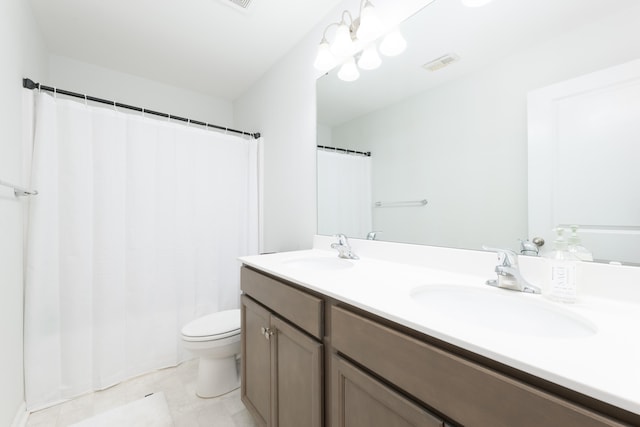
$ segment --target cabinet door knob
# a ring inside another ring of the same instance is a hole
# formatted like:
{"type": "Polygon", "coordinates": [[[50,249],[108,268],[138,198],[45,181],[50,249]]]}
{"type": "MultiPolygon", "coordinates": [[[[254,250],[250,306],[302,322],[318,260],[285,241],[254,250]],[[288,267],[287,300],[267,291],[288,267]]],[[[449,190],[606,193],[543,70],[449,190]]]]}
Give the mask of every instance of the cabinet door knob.
{"type": "Polygon", "coordinates": [[[273,330],[270,328],[261,327],[261,334],[266,338],[264,339],[270,340],[270,337],[274,334],[274,330],[273,330]]]}

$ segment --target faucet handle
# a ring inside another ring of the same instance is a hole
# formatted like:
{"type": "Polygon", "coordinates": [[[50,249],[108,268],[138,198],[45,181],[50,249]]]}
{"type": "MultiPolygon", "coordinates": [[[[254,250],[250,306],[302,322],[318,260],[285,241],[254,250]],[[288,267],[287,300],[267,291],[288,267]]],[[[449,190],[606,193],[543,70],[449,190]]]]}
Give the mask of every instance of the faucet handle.
{"type": "Polygon", "coordinates": [[[348,246],[348,240],[346,235],[342,234],[337,234],[333,236],[336,238],[337,238],[337,243],[340,245],[344,246],[348,246]]]}
{"type": "Polygon", "coordinates": [[[514,251],[510,249],[500,248],[494,248],[483,245],[482,248],[488,251],[497,252],[500,263],[504,266],[509,267],[518,265],[518,259],[517,255],[514,251]]]}
{"type": "Polygon", "coordinates": [[[331,244],[331,248],[338,250],[340,258],[352,259],[356,260],[360,258],[352,251],[347,238],[344,234],[337,234],[333,236],[337,238],[337,242],[331,244]]]}
{"type": "Polygon", "coordinates": [[[520,243],[520,253],[524,255],[528,255],[537,256],[539,255],[539,246],[533,242],[532,241],[519,239],[520,243]]]}
{"type": "Polygon", "coordinates": [[[366,239],[369,240],[375,240],[377,235],[380,231],[371,231],[367,234],[366,239]]]}

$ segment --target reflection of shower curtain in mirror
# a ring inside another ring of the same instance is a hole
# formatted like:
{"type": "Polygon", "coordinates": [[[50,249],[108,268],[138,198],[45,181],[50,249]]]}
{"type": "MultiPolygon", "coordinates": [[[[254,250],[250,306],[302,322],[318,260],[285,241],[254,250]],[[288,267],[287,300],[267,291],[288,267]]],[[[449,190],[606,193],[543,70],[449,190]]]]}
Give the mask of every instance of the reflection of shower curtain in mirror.
{"type": "Polygon", "coordinates": [[[329,235],[339,233],[345,234],[350,237],[365,238],[368,232],[372,231],[371,163],[371,158],[359,155],[347,154],[322,150],[318,150],[317,156],[318,182],[318,234],[329,235]]]}

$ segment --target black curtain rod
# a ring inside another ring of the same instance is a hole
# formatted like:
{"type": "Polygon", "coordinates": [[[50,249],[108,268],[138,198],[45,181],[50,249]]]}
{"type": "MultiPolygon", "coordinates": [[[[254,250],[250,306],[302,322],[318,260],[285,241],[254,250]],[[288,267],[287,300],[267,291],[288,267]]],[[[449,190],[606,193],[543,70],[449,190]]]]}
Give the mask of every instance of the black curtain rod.
{"type": "Polygon", "coordinates": [[[362,155],[367,157],[371,157],[371,152],[365,152],[352,150],[348,149],[332,147],[329,146],[317,145],[317,148],[324,149],[324,150],[341,152],[349,154],[357,154],[362,155]]]}
{"type": "Polygon", "coordinates": [[[23,87],[32,90],[36,89],[61,94],[94,102],[110,105],[119,108],[123,108],[170,119],[194,124],[225,131],[249,136],[258,139],[262,135],[259,133],[251,133],[224,127],[215,125],[200,121],[172,115],[125,104],[100,98],[47,86],[36,83],[32,80],[28,78],[23,78],[23,87]]]}

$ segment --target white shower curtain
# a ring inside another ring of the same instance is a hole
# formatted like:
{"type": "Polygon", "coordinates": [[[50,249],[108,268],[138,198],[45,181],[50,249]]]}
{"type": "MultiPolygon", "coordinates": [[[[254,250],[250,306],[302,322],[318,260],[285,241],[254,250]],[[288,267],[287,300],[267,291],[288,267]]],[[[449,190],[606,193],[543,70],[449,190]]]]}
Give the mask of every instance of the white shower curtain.
{"type": "Polygon", "coordinates": [[[40,192],[30,200],[27,239],[25,279],[25,373],[27,406],[31,410],[110,385],[148,371],[174,365],[192,356],[182,350],[178,332],[185,323],[208,312],[239,307],[239,256],[258,253],[258,202],[257,149],[259,142],[151,118],[147,118],[37,93],[36,98],[31,186],[40,192]]]}
{"type": "Polygon", "coordinates": [[[318,226],[318,234],[330,235],[340,233],[350,237],[363,238],[372,230],[372,215],[371,158],[359,155],[349,154],[318,149],[317,156],[318,226]]]}

